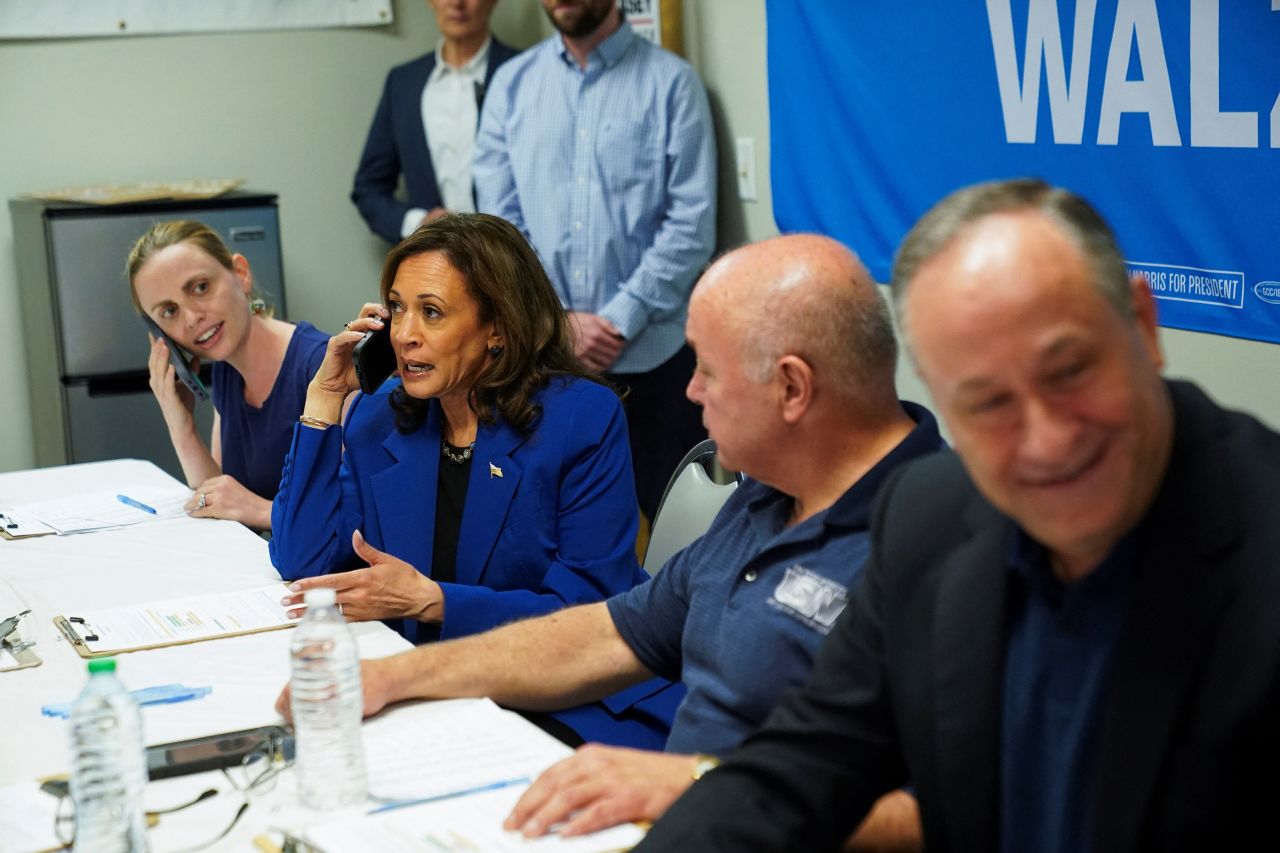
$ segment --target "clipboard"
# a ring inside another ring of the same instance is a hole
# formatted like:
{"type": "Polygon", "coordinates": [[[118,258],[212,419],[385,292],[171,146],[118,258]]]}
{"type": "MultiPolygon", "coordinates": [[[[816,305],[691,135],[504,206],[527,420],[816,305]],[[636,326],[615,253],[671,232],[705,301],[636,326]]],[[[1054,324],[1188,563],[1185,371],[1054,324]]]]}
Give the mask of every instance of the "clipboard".
{"type": "Polygon", "coordinates": [[[7,540],[16,540],[56,534],[57,531],[37,521],[19,518],[9,513],[0,511],[0,539],[7,540]]]}
{"type": "Polygon", "coordinates": [[[0,666],[0,672],[5,672],[40,666],[43,660],[32,651],[30,645],[22,641],[16,630],[0,641],[0,646],[11,655],[14,661],[14,665],[8,666],[0,666]]]}
{"type": "Polygon", "coordinates": [[[288,590],[283,584],[273,584],[262,588],[146,603],[91,612],[85,617],[59,615],[53,618],[53,624],[81,658],[88,659],[279,630],[293,627],[301,620],[284,618],[285,607],[278,603],[280,594],[288,590]],[[100,639],[98,632],[106,633],[102,627],[122,618],[131,623],[154,626],[156,637],[139,641],[113,642],[107,637],[100,639]],[[228,601],[258,610],[264,622],[248,624],[209,607],[209,602],[224,603],[228,601]],[[209,619],[206,611],[220,614],[209,619]],[[183,612],[175,616],[174,608],[181,608],[183,612]],[[270,614],[271,607],[278,611],[278,615],[270,614]],[[208,625],[201,616],[217,626],[208,625]]]}
{"type": "Polygon", "coordinates": [[[74,651],[83,659],[107,657],[151,649],[198,643],[212,640],[285,629],[295,627],[296,621],[291,623],[243,630],[198,637],[139,644],[126,647],[91,649],[89,643],[96,641],[96,635],[82,636],[75,623],[70,622],[73,617],[56,616],[52,621],[65,639],[69,641],[74,651]]]}

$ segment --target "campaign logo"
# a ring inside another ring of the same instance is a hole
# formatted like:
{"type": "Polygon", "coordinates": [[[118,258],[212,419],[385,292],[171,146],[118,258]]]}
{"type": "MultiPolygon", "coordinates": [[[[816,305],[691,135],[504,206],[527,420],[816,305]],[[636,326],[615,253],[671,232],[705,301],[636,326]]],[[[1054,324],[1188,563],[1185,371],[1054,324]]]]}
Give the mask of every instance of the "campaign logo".
{"type": "Polygon", "coordinates": [[[1187,266],[1135,261],[1126,261],[1129,275],[1142,274],[1146,279],[1151,293],[1157,299],[1243,309],[1245,297],[1245,276],[1243,272],[1210,269],[1187,266]]]}
{"type": "Polygon", "coordinates": [[[1263,281],[1255,283],[1253,290],[1256,296],[1261,300],[1271,304],[1280,305],[1280,282],[1276,281],[1263,281]]]}

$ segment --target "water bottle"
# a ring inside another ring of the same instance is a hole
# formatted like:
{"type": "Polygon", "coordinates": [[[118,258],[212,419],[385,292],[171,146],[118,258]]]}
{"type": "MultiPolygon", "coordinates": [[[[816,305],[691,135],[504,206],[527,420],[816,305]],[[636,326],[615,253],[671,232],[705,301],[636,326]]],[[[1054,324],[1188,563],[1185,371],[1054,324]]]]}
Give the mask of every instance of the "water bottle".
{"type": "Polygon", "coordinates": [[[89,681],[71,709],[69,720],[72,754],[71,792],[75,805],[75,829],[74,850],[78,853],[133,853],[147,850],[143,796],[147,778],[140,712],[134,700],[115,675],[115,659],[93,659],[88,663],[89,681]]]}
{"type": "Polygon", "coordinates": [[[364,801],[366,794],[366,776],[360,727],[363,703],[359,661],[354,636],[335,605],[336,593],[331,588],[316,588],[305,592],[306,614],[294,633],[292,648],[291,707],[296,738],[296,773],[300,802],[313,809],[329,810],[364,801]]]}

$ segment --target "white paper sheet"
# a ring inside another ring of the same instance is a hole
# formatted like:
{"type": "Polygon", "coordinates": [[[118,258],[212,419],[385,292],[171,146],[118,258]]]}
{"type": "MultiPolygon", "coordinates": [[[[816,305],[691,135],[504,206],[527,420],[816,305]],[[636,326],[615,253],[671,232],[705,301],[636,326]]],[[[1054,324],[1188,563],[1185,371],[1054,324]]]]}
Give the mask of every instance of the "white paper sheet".
{"type": "Polygon", "coordinates": [[[83,620],[83,624],[72,622],[80,636],[96,635],[98,639],[85,643],[92,652],[112,651],[173,644],[245,632],[271,629],[297,623],[298,619],[289,619],[280,601],[289,592],[286,584],[278,583],[246,590],[177,598],[65,615],[83,620]]]}
{"type": "Polygon", "coordinates": [[[62,534],[77,533],[126,526],[185,515],[184,506],[192,492],[184,486],[159,487],[126,482],[113,489],[80,493],[57,499],[37,502],[0,510],[7,515],[15,515],[24,525],[43,525],[62,534]],[[121,496],[151,508],[155,512],[149,512],[122,500],[121,496]]]}
{"type": "Polygon", "coordinates": [[[546,768],[572,753],[571,749],[515,713],[503,710],[487,699],[462,699],[400,707],[362,726],[371,799],[386,801],[419,799],[473,789],[499,782],[533,779],[546,768]]]}
{"type": "Polygon", "coordinates": [[[312,829],[306,833],[308,842],[327,853],[373,851],[381,853],[442,853],[446,851],[498,853],[602,853],[628,850],[641,840],[643,832],[632,823],[589,835],[568,839],[553,835],[526,841],[519,833],[503,831],[501,824],[527,786],[522,784],[394,810],[362,818],[350,818],[312,829]]]}
{"type": "Polygon", "coordinates": [[[6,538],[15,539],[55,534],[57,531],[32,517],[24,515],[21,511],[16,511],[12,509],[0,509],[0,529],[3,529],[6,538]]]}
{"type": "Polygon", "coordinates": [[[42,791],[35,782],[22,782],[0,788],[0,851],[16,853],[54,849],[62,846],[54,832],[54,818],[58,799],[42,791]]]}

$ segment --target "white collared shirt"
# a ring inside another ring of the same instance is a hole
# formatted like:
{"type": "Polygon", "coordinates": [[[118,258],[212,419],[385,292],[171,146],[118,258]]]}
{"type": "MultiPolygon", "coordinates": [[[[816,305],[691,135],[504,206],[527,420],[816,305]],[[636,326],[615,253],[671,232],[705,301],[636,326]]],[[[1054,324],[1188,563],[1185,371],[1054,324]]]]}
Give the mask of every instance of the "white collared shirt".
{"type": "Polygon", "coordinates": [[[480,49],[461,67],[450,66],[443,58],[443,40],[436,47],[436,62],[424,88],[421,101],[424,126],[429,149],[444,207],[451,211],[475,212],[471,168],[478,117],[477,86],[483,86],[488,65],[488,55],[491,39],[487,39],[480,49]]]}

